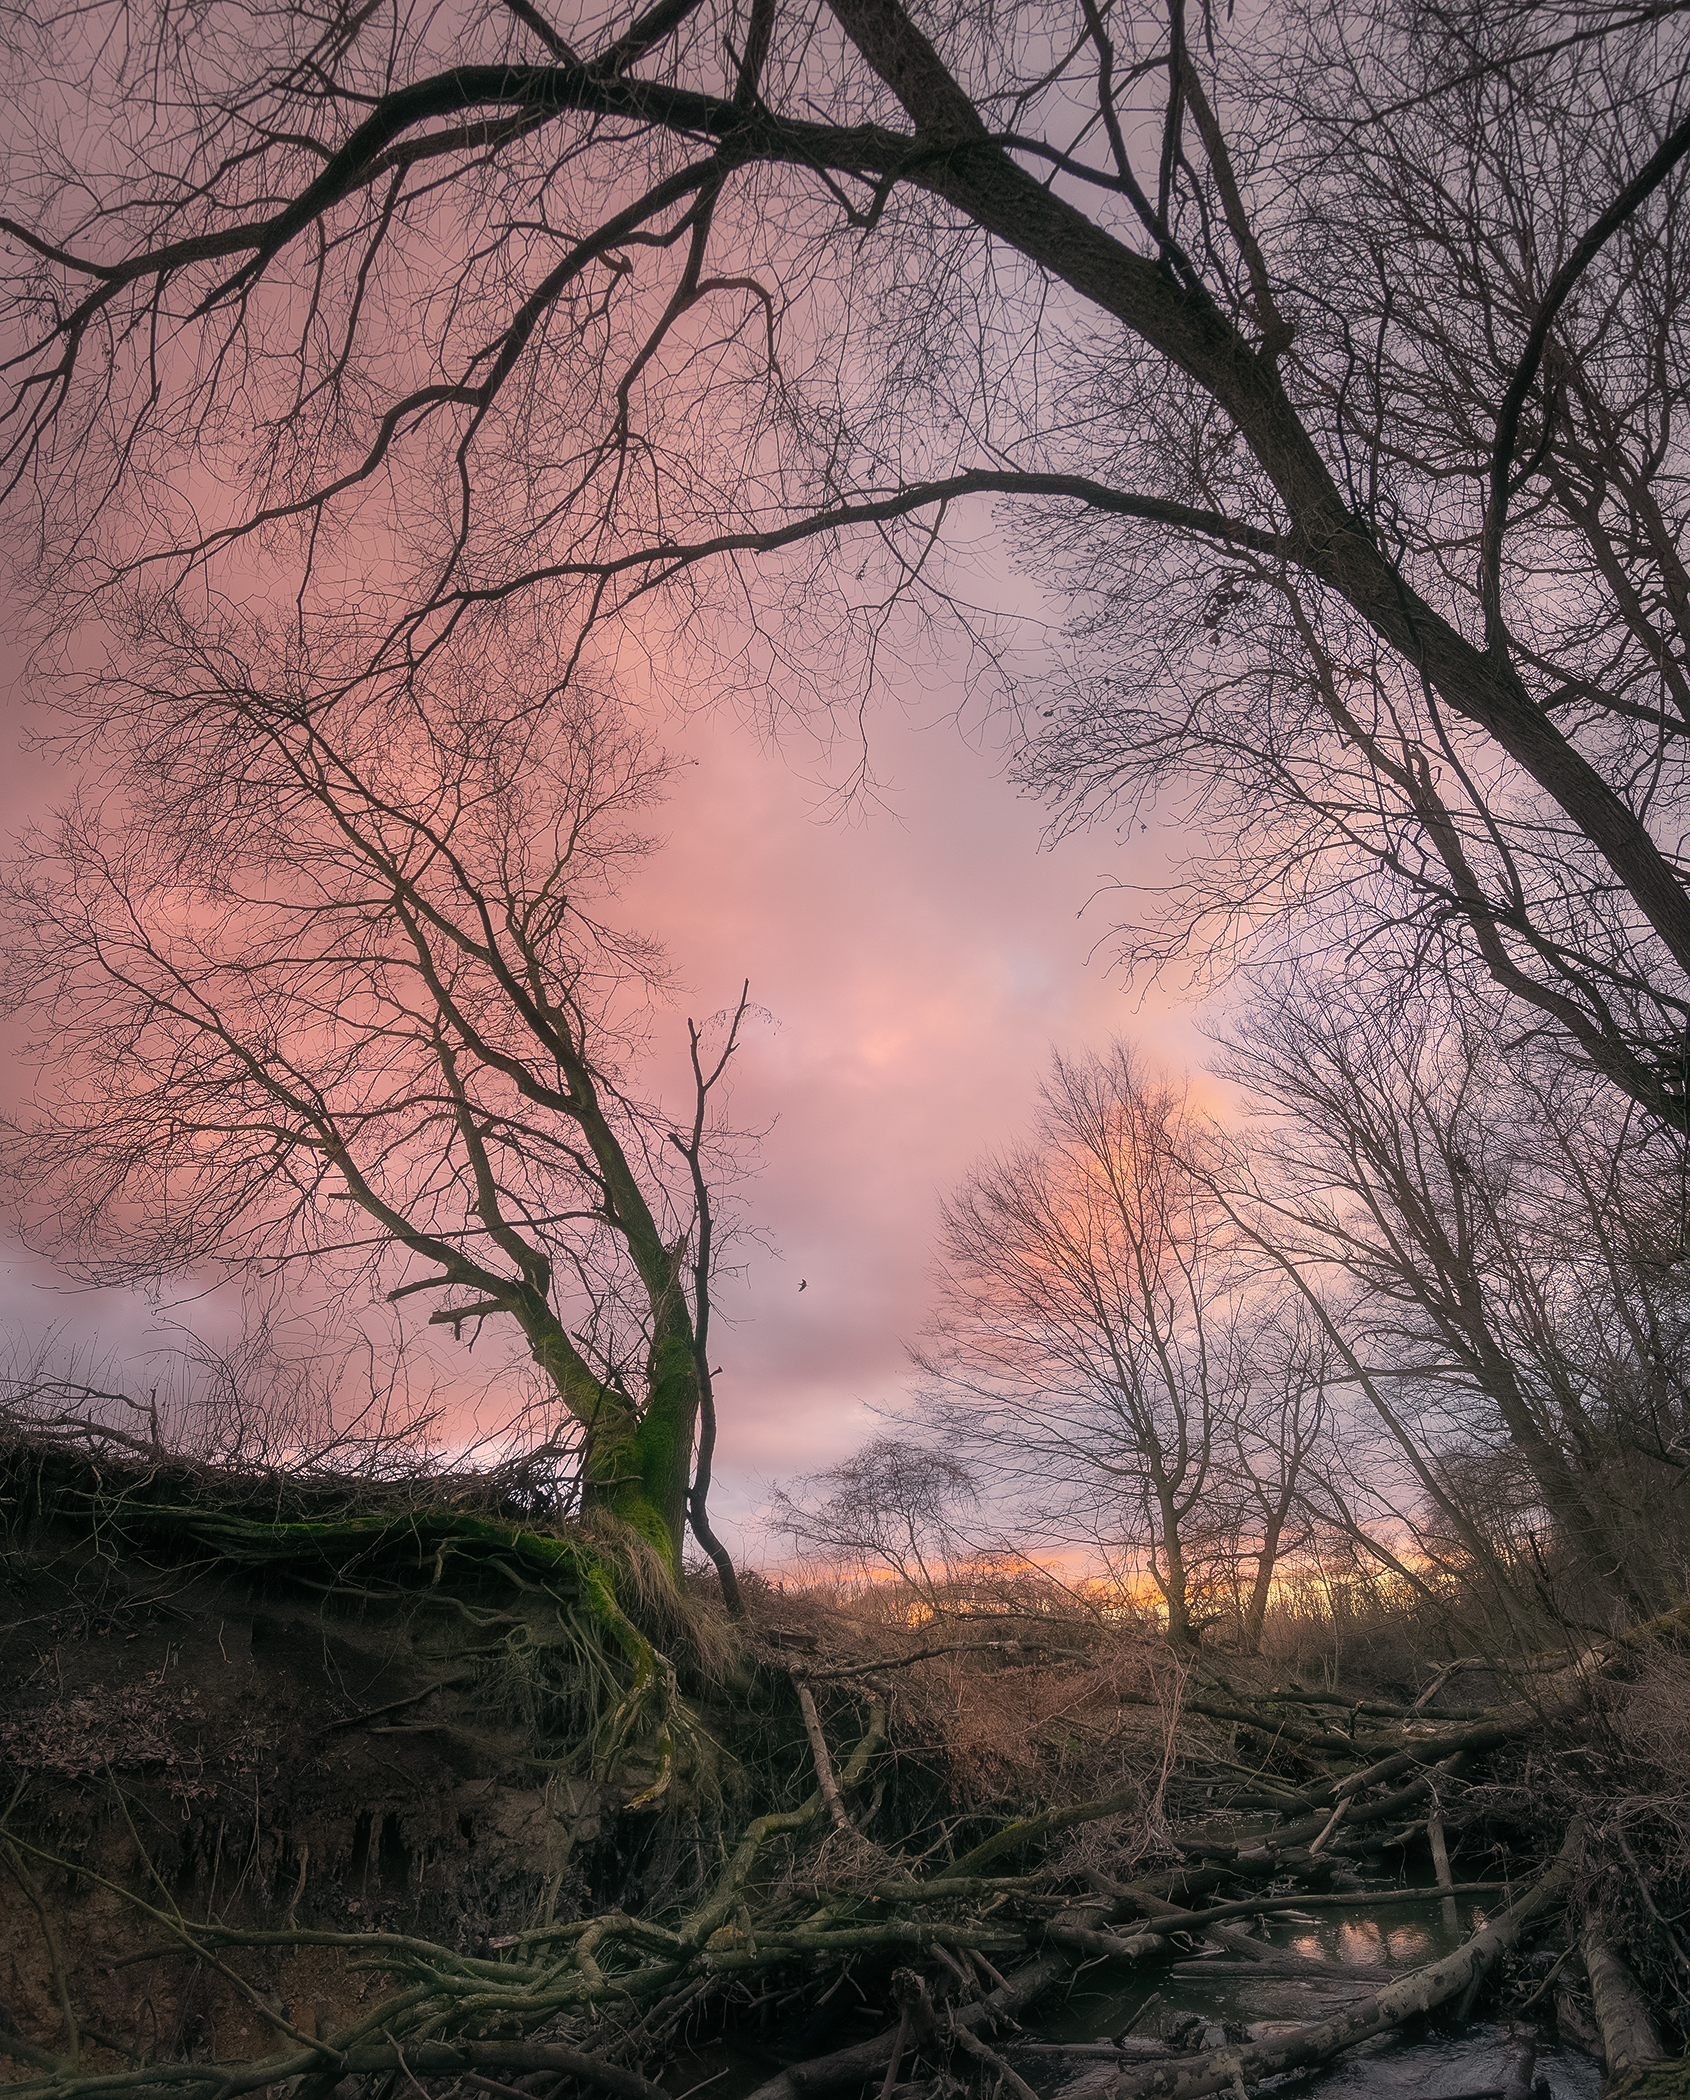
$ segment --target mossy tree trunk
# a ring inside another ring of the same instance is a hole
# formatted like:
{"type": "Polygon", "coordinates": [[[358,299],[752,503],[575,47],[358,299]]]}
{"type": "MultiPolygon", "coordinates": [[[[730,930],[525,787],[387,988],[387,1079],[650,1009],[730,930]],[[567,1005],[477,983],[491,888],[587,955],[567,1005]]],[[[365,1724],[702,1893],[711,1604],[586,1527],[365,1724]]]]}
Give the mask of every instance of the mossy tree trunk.
{"type": "Polygon", "coordinates": [[[523,1323],[530,1335],[531,1353],[582,1428],[586,1445],[581,1482],[583,1508],[607,1511],[642,1534],[678,1578],[698,1415],[698,1374],[685,1307],[666,1333],[660,1334],[649,1349],[643,1403],[594,1375],[551,1310],[523,1323]]]}
{"type": "MultiPolygon", "coordinates": [[[[553,1014],[550,1042],[564,1086],[555,1103],[578,1129],[592,1157],[601,1215],[624,1245],[645,1298],[648,1329],[642,1394],[631,1392],[622,1378],[595,1370],[571,1336],[543,1288],[496,1289],[475,1308],[511,1312],[522,1328],[533,1356],[582,1430],[585,1444],[582,1483],[583,1507],[611,1512],[646,1538],[678,1580],[700,1406],[700,1362],[692,1307],[685,1292],[687,1239],[665,1240],[652,1205],[601,1102],[599,1083],[572,1030],[553,1014]]],[[[465,1113],[460,1123],[466,1149],[475,1157],[478,1143],[472,1115],[465,1113]]],[[[431,1316],[436,1325],[462,1322],[463,1308],[445,1308],[431,1316]]],[[[489,1177],[489,1222],[499,1208],[489,1177]]]]}

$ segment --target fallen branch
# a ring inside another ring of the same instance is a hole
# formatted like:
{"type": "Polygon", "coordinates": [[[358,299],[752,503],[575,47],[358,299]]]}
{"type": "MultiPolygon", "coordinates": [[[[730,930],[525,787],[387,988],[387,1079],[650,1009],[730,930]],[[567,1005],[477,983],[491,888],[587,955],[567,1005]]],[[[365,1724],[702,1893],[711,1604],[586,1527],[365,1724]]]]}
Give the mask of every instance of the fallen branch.
{"type": "Polygon", "coordinates": [[[1644,2000],[1630,1969],[1606,1939],[1600,1919],[1591,1913],[1585,1918],[1580,1936],[1580,1947],[1589,1981],[1594,2012],[1601,2034],[1607,2075],[1610,2081],[1632,2067],[1660,2061],[1665,2054],[1644,2000]]]}
{"type": "Polygon", "coordinates": [[[1128,1936],[1053,1920],[1046,1928],[1046,1938],[1085,1954],[1132,1961],[1151,1955],[1167,1955],[1168,1931],[1179,1928],[1171,1927],[1161,1932],[1144,1931],[1128,1936]]]}
{"type": "MultiPolygon", "coordinates": [[[[749,2100],[811,2100],[811,2096],[842,2092],[862,2086],[891,2060],[901,2031],[908,2035],[902,2021],[874,2037],[819,2058],[788,2067],[749,2096],[749,2100]]],[[[971,2030],[1017,2016],[1071,1971],[1072,1963],[1064,1954],[1053,1951],[1045,1954],[1015,1973],[1003,1986],[953,2013],[955,2025],[971,2030]]],[[[1108,1918],[1108,1910],[1101,1907],[1093,1914],[1099,1924],[1108,1918]]]]}
{"type": "MultiPolygon", "coordinates": [[[[800,1830],[813,1820],[824,1800],[819,1788],[798,1809],[759,1816],[749,1826],[710,1899],[690,1915],[679,1937],[688,1949],[700,1947],[734,1911],[764,1843],[775,1834],[800,1830]]],[[[869,1726],[844,1770],[842,1786],[853,1786],[866,1772],[869,1762],[885,1737],[886,1702],[876,1694],[871,1701],[869,1726]]]]}
{"type": "Polygon", "coordinates": [[[1163,1930],[1181,1930],[1213,1941],[1255,1963],[1269,1959],[1272,1951],[1248,1934],[1212,1922],[1207,1914],[1183,1908],[1140,1884],[1121,1884],[1093,1869],[1085,1877],[1092,1887],[1113,1896],[1117,1901],[1162,1922],[1163,1930]]]}
{"type": "Polygon", "coordinates": [[[856,1835],[856,1828],[845,1809],[832,1766],[814,1699],[807,1685],[795,1676],[795,1689],[810,1746],[819,1788],[835,1825],[840,1831],[856,1835]]]}
{"type": "Polygon", "coordinates": [[[964,2026],[953,2024],[949,2037],[968,2054],[994,2072],[1004,2087],[1016,2095],[1018,2100],[1041,2100],[1039,2096],[1000,2055],[964,2026]]]}
{"type": "Polygon", "coordinates": [[[1051,1810],[1012,1822],[955,1862],[951,1873],[959,1878],[971,1875],[995,1858],[1018,1849],[1037,1838],[1127,1811],[1139,1803],[1140,1791],[1135,1785],[1096,1801],[1051,1810]]]}
{"type": "Polygon", "coordinates": [[[1044,1643],[1013,1639],[1001,1639],[934,1646],[905,1655],[886,1657],[863,1663],[823,1667],[789,1663],[785,1665],[794,1678],[820,1682],[867,1676],[912,1666],[923,1661],[951,1656],[993,1652],[1046,1656],[1066,1660],[1087,1661],[1091,1659],[1085,1650],[1054,1647],[1044,1643]]]}

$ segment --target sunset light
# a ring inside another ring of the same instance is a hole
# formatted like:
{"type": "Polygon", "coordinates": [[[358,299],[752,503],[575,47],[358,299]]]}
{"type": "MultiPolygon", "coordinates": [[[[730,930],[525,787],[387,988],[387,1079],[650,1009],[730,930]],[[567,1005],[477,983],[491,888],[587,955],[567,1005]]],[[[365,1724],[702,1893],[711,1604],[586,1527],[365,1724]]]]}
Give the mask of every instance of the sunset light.
{"type": "Polygon", "coordinates": [[[1245,10],[1152,0],[15,0],[0,22],[0,571],[5,579],[0,1008],[0,2082],[24,2100],[1264,2100],[1294,2087],[1324,2100],[1683,2100],[1690,2054],[1690,414],[1690,25],[1677,0],[1265,0],[1245,10]]]}

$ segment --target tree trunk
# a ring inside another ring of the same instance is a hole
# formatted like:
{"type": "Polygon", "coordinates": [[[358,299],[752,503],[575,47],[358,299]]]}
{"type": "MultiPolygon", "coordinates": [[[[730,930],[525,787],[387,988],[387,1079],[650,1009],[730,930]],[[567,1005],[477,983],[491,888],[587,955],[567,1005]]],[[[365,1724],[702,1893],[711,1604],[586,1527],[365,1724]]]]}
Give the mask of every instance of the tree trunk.
{"type": "Polygon", "coordinates": [[[1192,1645],[1187,1579],[1178,1527],[1178,1516],[1171,1494],[1158,1490],[1158,1503],[1163,1529],[1162,1544],[1166,1575],[1162,1583],[1167,1616],[1167,1636],[1171,1646],[1184,1647],[1192,1645]]]}
{"type": "Polygon", "coordinates": [[[1255,1578],[1242,1629],[1243,1653],[1252,1657],[1258,1654],[1270,1595],[1272,1578],[1277,1561],[1277,1553],[1288,1505],[1282,1505],[1268,1520],[1264,1530],[1255,1578]]]}
{"type": "Polygon", "coordinates": [[[685,1305],[669,1312],[648,1353],[646,1405],[638,1410],[624,1393],[594,1377],[548,1306],[524,1308],[531,1353],[585,1433],[586,1447],[582,1484],[582,1509],[606,1511],[638,1532],[655,1549],[673,1581],[679,1583],[691,1463],[699,1406],[698,1372],[685,1305]]]}

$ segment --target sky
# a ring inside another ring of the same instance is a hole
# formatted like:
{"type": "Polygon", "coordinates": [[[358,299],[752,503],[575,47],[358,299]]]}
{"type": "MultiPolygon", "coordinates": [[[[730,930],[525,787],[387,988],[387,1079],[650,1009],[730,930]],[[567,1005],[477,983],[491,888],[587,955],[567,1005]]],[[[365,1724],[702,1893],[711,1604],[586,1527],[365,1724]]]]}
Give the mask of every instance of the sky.
{"type": "MultiPolygon", "coordinates": [[[[673,1006],[654,1017],[654,1078],[680,1101],[686,1022],[732,1004],[744,979],[769,1018],[752,1023],[735,1069],[729,1115],[736,1127],[765,1129],[758,1172],[741,1191],[744,1215],[763,1240],[744,1249],[745,1271],[722,1286],[713,1358],[722,1365],[716,1515],[730,1541],[752,1546],[770,1483],[823,1468],[854,1451],[907,1396],[907,1345],[919,1337],[928,1305],[938,1202],[981,1152],[1026,1130],[1047,1058],[1130,1034],[1159,1062],[1197,1065],[1205,1052],[1190,1010],[1164,994],[1131,995],[1108,965],[1111,903],[1099,883],[1145,878],[1156,837],[1124,843],[1102,828],[1044,850],[1040,810],[1014,792],[997,755],[956,727],[953,696],[935,692],[878,710],[868,730],[878,795],[842,809],[815,749],[768,746],[721,712],[663,725],[666,742],[689,759],[659,826],[665,840],[625,892],[626,920],[662,938],[679,981],[673,1006]]],[[[190,1287],[157,1308],[135,1294],[85,1291],[9,1239],[0,1244],[0,1318],[29,1345],[52,1329],[146,1379],[176,1321],[213,1334],[229,1312],[190,1287]]],[[[25,722],[14,692],[8,714],[1,814],[9,832],[67,783],[19,746],[25,722]]]]}
{"type": "Polygon", "coordinates": [[[1125,851],[1102,831],[1041,851],[1041,816],[948,721],[917,727],[886,711],[871,730],[885,806],[831,822],[816,814],[819,791],[788,758],[718,721],[695,726],[685,741],[696,761],[645,882],[674,961],[698,992],[697,1014],[730,1002],[745,977],[774,1024],[751,1029],[735,1083],[734,1121],[773,1124],[746,1209],[772,1235],[779,1257],[753,1252],[743,1287],[724,1291],[723,1310],[736,1324],[719,1338],[722,1508],[731,1517],[759,1498],[760,1483],[831,1464],[881,1428],[873,1409],[896,1404],[906,1389],[905,1346],[919,1335],[928,1305],[938,1201],[982,1151],[1025,1132],[1051,1049],[1079,1050],[1129,1032],[1159,1061],[1184,1066],[1204,1054],[1190,1011],[1165,997],[1131,998],[1097,947],[1110,925],[1106,900],[1083,912],[1102,876],[1122,874],[1125,851]]]}

